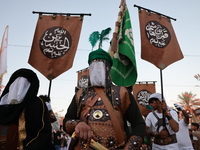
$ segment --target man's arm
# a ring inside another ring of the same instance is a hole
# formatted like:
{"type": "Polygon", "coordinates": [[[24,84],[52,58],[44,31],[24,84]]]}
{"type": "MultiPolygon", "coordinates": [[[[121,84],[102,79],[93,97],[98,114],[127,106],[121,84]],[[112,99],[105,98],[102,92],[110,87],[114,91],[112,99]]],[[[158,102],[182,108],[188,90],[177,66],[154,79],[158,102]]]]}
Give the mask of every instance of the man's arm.
{"type": "Polygon", "coordinates": [[[184,120],[185,124],[189,124],[189,115],[188,114],[181,105],[177,104],[174,104],[175,108],[179,111],[182,111],[183,117],[184,115],[184,120]]]}
{"type": "Polygon", "coordinates": [[[164,99],[161,104],[162,110],[163,112],[164,110],[164,115],[165,115],[169,122],[170,127],[171,127],[174,132],[178,132],[179,131],[178,116],[177,112],[176,112],[172,110],[170,110],[172,111],[168,110],[168,107],[164,99]]]}
{"type": "Polygon", "coordinates": [[[139,136],[143,138],[144,138],[145,132],[146,127],[145,122],[142,116],[139,108],[137,103],[136,102],[136,101],[133,96],[130,92],[127,93],[130,95],[128,95],[130,98],[130,102],[131,102],[124,116],[125,116],[128,121],[130,122],[132,130],[131,136],[134,135],[139,136]]]}
{"type": "MultiPolygon", "coordinates": [[[[165,111],[165,116],[166,116],[169,122],[169,124],[174,132],[178,132],[179,130],[179,126],[178,122],[174,119],[170,113],[170,111],[168,110],[165,111]]],[[[175,115],[177,115],[176,113],[175,115]]]]}
{"type": "Polygon", "coordinates": [[[130,103],[131,102],[124,116],[128,120],[131,125],[131,132],[130,137],[124,149],[124,150],[128,150],[129,148],[133,148],[140,147],[143,141],[143,139],[145,135],[146,128],[144,119],[142,117],[141,113],[137,104],[132,94],[128,91],[127,96],[129,96],[130,97],[126,99],[130,99],[130,103]]]}
{"type": "Polygon", "coordinates": [[[182,112],[184,116],[184,122],[187,124],[189,124],[189,117],[188,113],[184,110],[182,110],[182,112]]]}
{"type": "Polygon", "coordinates": [[[77,106],[75,96],[74,96],[71,103],[68,108],[66,115],[65,113],[65,118],[63,120],[63,130],[71,135],[72,135],[72,134],[75,130],[75,126],[80,122],[80,118],[77,117],[77,106]]]}

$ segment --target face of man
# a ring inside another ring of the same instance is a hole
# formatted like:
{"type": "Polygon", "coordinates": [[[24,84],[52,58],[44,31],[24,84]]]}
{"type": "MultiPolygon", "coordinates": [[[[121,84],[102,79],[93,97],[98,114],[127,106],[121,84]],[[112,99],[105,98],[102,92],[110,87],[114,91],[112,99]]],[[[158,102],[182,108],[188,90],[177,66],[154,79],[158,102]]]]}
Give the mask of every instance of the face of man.
{"type": "Polygon", "coordinates": [[[159,101],[158,100],[154,100],[148,105],[153,106],[151,107],[155,110],[158,109],[159,103],[159,101]]]}
{"type": "Polygon", "coordinates": [[[193,125],[191,125],[191,129],[194,131],[198,130],[197,129],[197,127],[193,125]]]}
{"type": "Polygon", "coordinates": [[[153,102],[149,104],[152,108],[153,107],[154,110],[157,109],[157,104],[158,106],[157,101],[153,101],[153,102]]]}

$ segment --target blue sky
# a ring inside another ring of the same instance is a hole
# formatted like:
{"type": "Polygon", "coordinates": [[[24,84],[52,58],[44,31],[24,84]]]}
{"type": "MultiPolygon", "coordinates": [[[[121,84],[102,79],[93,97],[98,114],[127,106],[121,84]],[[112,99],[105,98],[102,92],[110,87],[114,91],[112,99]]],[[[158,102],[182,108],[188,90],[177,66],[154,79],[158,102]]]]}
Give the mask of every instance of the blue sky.
{"type": "MultiPolygon", "coordinates": [[[[49,0],[36,0],[32,1],[22,0],[8,0],[6,1],[2,1],[0,7],[0,37],[2,37],[5,27],[9,24],[8,41],[8,65],[8,73],[3,76],[3,83],[5,86],[11,74],[16,70],[20,68],[29,68],[36,72],[40,80],[40,87],[39,94],[48,94],[49,82],[44,76],[27,63],[31,47],[38,16],[37,14],[32,14],[32,11],[54,12],[69,13],[91,13],[93,16],[85,16],[83,24],[77,52],[74,61],[73,67],[69,70],[56,78],[52,82],[51,92],[52,106],[55,111],[62,111],[64,114],[74,94],[74,90],[77,83],[77,75],[76,71],[86,68],[88,66],[87,61],[88,55],[91,50],[91,46],[88,40],[90,34],[94,31],[100,31],[109,27],[111,27],[113,33],[119,9],[120,0],[103,0],[99,1],[95,0],[59,0],[55,1],[49,0]]],[[[200,47],[199,49],[200,21],[199,17],[200,11],[200,0],[190,0],[170,0],[166,1],[160,0],[126,0],[131,19],[134,41],[138,74],[137,81],[156,81],[156,88],[157,92],[161,92],[160,81],[160,70],[156,68],[153,64],[141,59],[141,48],[138,11],[134,4],[153,10],[177,19],[177,21],[172,21],[172,24],[184,56],[182,60],[174,63],[163,70],[164,96],[170,106],[177,100],[177,96],[183,92],[187,91],[197,95],[196,99],[200,97],[200,82],[193,76],[200,73],[200,47]]],[[[109,42],[103,42],[103,49],[107,50],[109,46],[109,42]]],[[[109,37],[111,39],[112,35],[111,33],[109,37]]]]}

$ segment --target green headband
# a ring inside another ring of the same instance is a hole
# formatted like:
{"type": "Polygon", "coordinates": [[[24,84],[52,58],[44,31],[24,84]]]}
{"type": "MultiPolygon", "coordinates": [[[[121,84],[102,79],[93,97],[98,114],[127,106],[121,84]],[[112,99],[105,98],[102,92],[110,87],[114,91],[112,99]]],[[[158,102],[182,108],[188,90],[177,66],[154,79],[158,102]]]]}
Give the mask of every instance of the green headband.
{"type": "Polygon", "coordinates": [[[92,60],[93,61],[95,59],[102,59],[108,61],[111,65],[112,67],[113,63],[112,59],[108,52],[104,51],[105,50],[98,48],[100,49],[98,49],[94,51],[90,52],[88,59],[88,64],[90,64],[92,60]]]}

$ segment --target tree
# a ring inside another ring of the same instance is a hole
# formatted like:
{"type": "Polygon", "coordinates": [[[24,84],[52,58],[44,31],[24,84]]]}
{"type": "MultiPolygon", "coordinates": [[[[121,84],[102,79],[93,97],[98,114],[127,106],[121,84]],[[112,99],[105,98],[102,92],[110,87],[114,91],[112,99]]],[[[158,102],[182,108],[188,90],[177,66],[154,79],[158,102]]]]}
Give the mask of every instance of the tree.
{"type": "Polygon", "coordinates": [[[193,118],[192,116],[193,121],[195,121],[196,123],[196,120],[197,122],[196,117],[193,110],[198,109],[196,108],[200,108],[200,100],[195,98],[196,96],[196,94],[194,94],[191,92],[185,92],[180,95],[178,95],[179,101],[178,103],[183,106],[185,110],[190,112],[191,115],[192,113],[193,118]]]}

